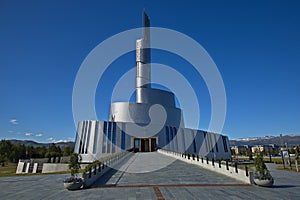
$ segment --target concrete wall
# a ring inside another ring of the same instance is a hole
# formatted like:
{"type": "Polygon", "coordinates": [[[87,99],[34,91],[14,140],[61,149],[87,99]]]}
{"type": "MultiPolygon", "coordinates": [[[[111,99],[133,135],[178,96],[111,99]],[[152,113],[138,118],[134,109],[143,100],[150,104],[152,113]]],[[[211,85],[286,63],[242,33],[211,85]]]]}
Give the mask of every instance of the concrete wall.
{"type": "Polygon", "coordinates": [[[16,174],[20,174],[26,171],[24,169],[25,164],[25,163],[26,162],[22,161],[19,160],[16,172],[16,174]]]}
{"type": "Polygon", "coordinates": [[[50,173],[59,172],[68,171],[68,164],[52,163],[44,163],[43,166],[42,173],[50,173]]]}

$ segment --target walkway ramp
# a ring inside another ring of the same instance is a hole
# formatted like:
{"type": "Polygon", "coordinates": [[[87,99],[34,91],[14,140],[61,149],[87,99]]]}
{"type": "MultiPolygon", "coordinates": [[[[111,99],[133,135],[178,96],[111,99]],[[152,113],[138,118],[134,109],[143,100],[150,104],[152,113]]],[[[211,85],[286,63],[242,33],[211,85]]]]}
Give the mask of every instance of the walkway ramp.
{"type": "Polygon", "coordinates": [[[148,153],[136,153],[123,163],[121,167],[117,170],[112,170],[105,174],[97,181],[96,181],[92,187],[125,187],[136,186],[145,187],[154,185],[159,186],[185,185],[189,186],[193,185],[197,186],[214,185],[239,185],[244,183],[226,176],[207,170],[195,165],[190,164],[156,152],[150,152],[148,153]]]}

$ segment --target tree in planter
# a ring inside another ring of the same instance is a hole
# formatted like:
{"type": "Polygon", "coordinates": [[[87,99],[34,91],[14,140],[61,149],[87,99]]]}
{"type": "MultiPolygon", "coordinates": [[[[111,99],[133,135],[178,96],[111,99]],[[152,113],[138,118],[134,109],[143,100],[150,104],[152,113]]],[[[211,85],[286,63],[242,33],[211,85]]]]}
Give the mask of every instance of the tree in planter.
{"type": "Polygon", "coordinates": [[[71,155],[70,159],[69,168],[71,172],[71,177],[73,177],[77,176],[78,173],[80,168],[79,159],[79,155],[75,153],[71,155]]]}
{"type": "Polygon", "coordinates": [[[77,175],[79,172],[80,166],[79,159],[79,155],[75,153],[71,155],[69,165],[70,172],[71,176],[63,181],[66,183],[71,183],[82,182],[82,178],[78,178],[77,175]]]}
{"type": "Polygon", "coordinates": [[[71,177],[68,178],[64,180],[64,187],[69,190],[77,190],[81,188],[84,184],[83,179],[79,177],[77,177],[78,171],[79,173],[80,166],[79,162],[79,158],[78,154],[75,154],[75,153],[71,155],[70,159],[69,168],[71,172],[71,177]]]}
{"type": "Polygon", "coordinates": [[[271,180],[273,179],[263,160],[263,154],[261,153],[259,154],[257,154],[257,156],[255,160],[255,164],[254,162],[256,169],[255,178],[261,180],[271,180]]]}

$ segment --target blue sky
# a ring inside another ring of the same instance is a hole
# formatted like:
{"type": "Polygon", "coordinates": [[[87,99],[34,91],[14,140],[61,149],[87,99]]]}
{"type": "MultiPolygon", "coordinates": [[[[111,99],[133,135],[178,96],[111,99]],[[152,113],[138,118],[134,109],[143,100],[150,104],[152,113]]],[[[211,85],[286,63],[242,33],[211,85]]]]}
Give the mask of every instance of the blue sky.
{"type": "MultiPolygon", "coordinates": [[[[300,1],[183,1],[179,2],[161,1],[11,1],[1,0],[0,6],[0,139],[28,139],[42,142],[70,140],[75,137],[76,128],[73,121],[72,110],[72,91],[76,74],[81,64],[90,51],[107,38],[125,30],[140,27],[143,7],[150,17],[152,26],[173,29],[191,37],[204,47],[216,64],[223,78],[227,97],[227,113],[223,133],[233,138],[300,133],[300,55],[300,1]]],[[[110,95],[113,85],[118,78],[135,65],[134,51],[121,57],[112,64],[98,87],[96,97],[96,109],[99,120],[105,120],[108,114],[109,98],[101,98],[110,95]]],[[[192,77],[193,71],[187,62],[168,52],[153,50],[152,61],[173,67],[195,81],[202,82],[201,77],[192,77]]],[[[203,82],[197,93],[201,106],[201,113],[200,129],[207,129],[210,118],[210,98],[203,82]]]]}

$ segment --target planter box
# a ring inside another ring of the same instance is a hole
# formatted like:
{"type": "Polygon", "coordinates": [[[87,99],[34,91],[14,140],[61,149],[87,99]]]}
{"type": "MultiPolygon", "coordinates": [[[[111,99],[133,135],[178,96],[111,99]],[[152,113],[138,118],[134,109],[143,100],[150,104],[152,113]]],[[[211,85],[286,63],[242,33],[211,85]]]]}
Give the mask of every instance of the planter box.
{"type": "Polygon", "coordinates": [[[64,187],[69,190],[77,190],[81,188],[83,184],[83,182],[72,182],[68,183],[64,183],[64,187]]]}
{"type": "Polygon", "coordinates": [[[271,187],[274,183],[274,179],[273,178],[270,180],[263,180],[255,179],[254,177],[254,183],[259,186],[267,187],[271,187]]]}

